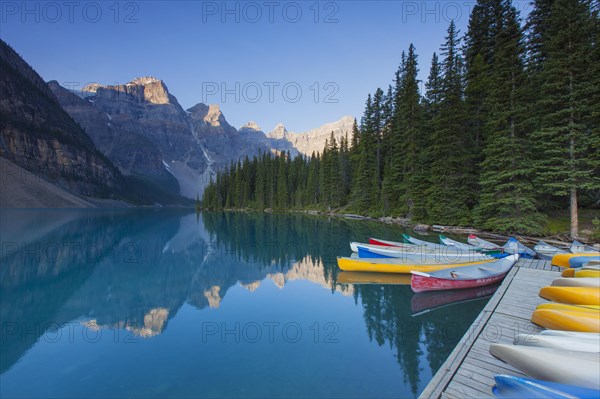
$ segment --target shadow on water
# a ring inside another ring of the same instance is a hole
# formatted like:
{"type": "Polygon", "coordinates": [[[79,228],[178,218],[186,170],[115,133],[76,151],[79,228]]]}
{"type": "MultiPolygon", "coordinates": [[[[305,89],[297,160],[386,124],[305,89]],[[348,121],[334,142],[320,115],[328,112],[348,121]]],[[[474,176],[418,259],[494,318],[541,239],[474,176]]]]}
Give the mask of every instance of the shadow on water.
{"type": "Polygon", "coordinates": [[[369,284],[362,284],[349,274],[338,280],[337,256],[350,254],[348,241],[363,241],[368,237],[397,238],[402,230],[377,223],[295,215],[228,213],[205,213],[198,215],[176,210],[87,211],[3,211],[0,228],[2,243],[0,275],[0,319],[2,327],[0,341],[0,374],[10,370],[39,340],[42,335],[75,321],[90,329],[124,329],[141,338],[151,338],[166,331],[168,324],[186,303],[197,309],[217,308],[229,290],[238,284],[252,292],[268,279],[280,288],[292,281],[310,281],[333,292],[353,296],[355,305],[362,307],[364,325],[370,341],[393,349],[404,381],[413,397],[418,394],[447,357],[485,304],[488,293],[454,299],[463,302],[453,306],[443,293],[433,298],[414,296],[406,280],[380,281],[375,275],[369,284]]]}

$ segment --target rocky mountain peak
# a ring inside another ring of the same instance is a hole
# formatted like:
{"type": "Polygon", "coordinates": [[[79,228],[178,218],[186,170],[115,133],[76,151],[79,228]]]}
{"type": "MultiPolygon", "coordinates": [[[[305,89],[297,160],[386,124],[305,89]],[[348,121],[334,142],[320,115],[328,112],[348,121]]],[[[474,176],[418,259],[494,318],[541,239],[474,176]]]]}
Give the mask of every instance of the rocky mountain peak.
{"type": "Polygon", "coordinates": [[[196,123],[200,120],[204,125],[214,127],[223,127],[227,129],[231,129],[236,130],[231,127],[226,120],[218,105],[216,104],[207,105],[202,103],[199,103],[186,111],[190,114],[192,120],[196,123]]]}
{"type": "Polygon", "coordinates": [[[83,92],[94,93],[96,93],[99,88],[103,86],[97,83],[89,83],[91,84],[86,84],[82,89],[83,92]]]}
{"type": "Polygon", "coordinates": [[[245,129],[253,130],[259,132],[257,131],[261,131],[261,129],[259,125],[255,122],[254,121],[250,121],[244,125],[240,128],[240,130],[245,129]]]}
{"type": "Polygon", "coordinates": [[[169,93],[168,89],[162,80],[149,76],[144,77],[139,77],[124,85],[104,85],[97,83],[93,83],[85,85],[82,90],[83,92],[94,93],[99,96],[108,96],[113,97],[118,96],[118,93],[125,93],[133,97],[136,101],[154,104],[169,104],[177,101],[169,93]]]}
{"type": "Polygon", "coordinates": [[[279,123],[268,135],[268,137],[276,139],[281,139],[285,138],[288,133],[287,129],[285,127],[282,123],[279,123]]]}
{"type": "Polygon", "coordinates": [[[162,82],[161,80],[151,76],[146,76],[144,77],[138,77],[132,80],[129,84],[134,85],[140,85],[144,86],[148,84],[162,82]]]}
{"type": "Polygon", "coordinates": [[[224,120],[224,118],[219,106],[216,104],[212,104],[208,106],[208,108],[207,113],[203,119],[206,122],[212,126],[220,126],[222,121],[224,120]]]}

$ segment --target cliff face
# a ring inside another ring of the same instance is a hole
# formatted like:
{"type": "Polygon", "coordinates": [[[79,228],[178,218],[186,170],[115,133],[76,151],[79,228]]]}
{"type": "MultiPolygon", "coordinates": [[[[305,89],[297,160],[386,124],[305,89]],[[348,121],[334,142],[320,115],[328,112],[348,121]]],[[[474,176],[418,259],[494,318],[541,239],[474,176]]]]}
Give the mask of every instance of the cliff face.
{"type": "Polygon", "coordinates": [[[122,170],[160,181],[167,181],[171,175],[178,181],[172,189],[184,196],[193,199],[202,194],[203,186],[209,182],[212,171],[209,160],[205,155],[205,151],[195,136],[189,115],[179,104],[176,98],[170,94],[167,87],[161,80],[151,77],[141,77],[123,85],[104,85],[96,84],[88,85],[83,88],[84,98],[63,103],[64,108],[87,129],[101,150],[116,163],[122,170]]]}
{"type": "Polygon", "coordinates": [[[193,126],[195,135],[206,150],[209,157],[216,170],[222,169],[229,166],[233,162],[243,159],[247,157],[251,158],[261,153],[269,152],[275,144],[261,132],[256,124],[250,124],[243,127],[238,131],[227,122],[218,105],[207,105],[200,103],[188,110],[193,126]]]}
{"type": "Polygon", "coordinates": [[[4,42],[0,40],[0,126],[0,155],[20,166],[77,194],[102,197],[112,196],[118,189],[122,176],[114,165],[97,149],[92,141],[61,107],[53,93],[39,75],[11,48],[4,42]]]}
{"type": "Polygon", "coordinates": [[[84,128],[98,149],[117,165],[124,175],[137,174],[160,180],[168,181],[172,179],[171,175],[166,171],[162,162],[162,156],[160,150],[151,140],[136,132],[123,129],[113,123],[111,116],[97,107],[93,103],[74,94],[61,86],[55,81],[50,81],[48,85],[57,98],[62,107],[84,128]]]}

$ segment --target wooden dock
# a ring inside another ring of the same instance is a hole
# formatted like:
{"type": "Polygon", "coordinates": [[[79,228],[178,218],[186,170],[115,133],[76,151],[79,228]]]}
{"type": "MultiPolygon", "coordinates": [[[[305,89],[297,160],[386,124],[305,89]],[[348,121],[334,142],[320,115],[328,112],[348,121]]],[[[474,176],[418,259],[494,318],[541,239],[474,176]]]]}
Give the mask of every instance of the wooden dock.
{"type": "Polygon", "coordinates": [[[540,288],[549,284],[560,275],[558,267],[551,266],[550,261],[541,260],[523,259],[515,265],[491,299],[446,361],[437,372],[420,396],[425,399],[436,398],[455,399],[493,397],[491,389],[495,383],[494,376],[500,374],[524,376],[521,372],[489,355],[489,347],[491,343],[512,343],[517,334],[534,334],[542,329],[530,322],[531,315],[537,305],[546,301],[538,296],[540,288]]]}

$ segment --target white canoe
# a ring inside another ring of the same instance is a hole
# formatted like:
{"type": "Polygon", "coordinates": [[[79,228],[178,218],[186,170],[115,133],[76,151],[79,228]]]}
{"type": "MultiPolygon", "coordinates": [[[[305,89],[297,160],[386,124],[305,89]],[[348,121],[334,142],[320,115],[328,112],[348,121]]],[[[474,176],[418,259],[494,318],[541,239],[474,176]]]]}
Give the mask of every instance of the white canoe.
{"type": "Polygon", "coordinates": [[[600,340],[600,333],[578,332],[558,330],[553,330],[547,329],[549,330],[543,330],[538,335],[550,336],[573,337],[583,339],[591,339],[600,340]]]}
{"type": "Polygon", "coordinates": [[[418,239],[403,233],[403,237],[405,241],[415,245],[424,246],[434,249],[442,250],[448,246],[444,245],[438,244],[423,240],[418,239]]]}
{"type": "Polygon", "coordinates": [[[476,251],[481,249],[470,244],[460,242],[449,238],[444,236],[445,235],[440,235],[439,238],[441,244],[452,247],[458,248],[462,250],[469,251],[476,251]]]}
{"type": "Polygon", "coordinates": [[[600,287],[600,278],[594,277],[583,277],[581,278],[558,278],[553,281],[551,285],[553,286],[566,287],[600,287]]]}
{"type": "Polygon", "coordinates": [[[503,246],[505,252],[512,254],[519,254],[523,257],[528,258],[535,258],[536,252],[526,246],[513,237],[510,237],[507,241],[503,246]]]}
{"type": "Polygon", "coordinates": [[[367,244],[356,243],[356,247],[358,251],[359,257],[363,259],[384,258],[396,260],[423,262],[427,264],[450,264],[471,262],[475,262],[485,260],[494,260],[494,258],[477,252],[463,253],[449,251],[449,252],[419,253],[411,253],[404,251],[400,251],[386,247],[374,246],[367,244]]]}
{"type": "Polygon", "coordinates": [[[559,254],[569,253],[568,251],[549,244],[541,240],[540,240],[537,245],[532,248],[541,258],[550,260],[554,255],[559,254]]]}
{"type": "Polygon", "coordinates": [[[599,250],[594,248],[594,247],[586,245],[578,241],[574,241],[571,245],[569,250],[573,253],[590,253],[599,252],[599,250]]]}
{"type": "Polygon", "coordinates": [[[359,250],[368,250],[381,255],[392,257],[402,257],[408,255],[418,255],[422,254],[442,256],[459,257],[474,257],[480,259],[487,259],[491,256],[480,252],[472,250],[468,251],[453,247],[449,247],[445,246],[440,249],[426,248],[418,246],[414,246],[414,248],[396,247],[392,247],[355,242],[351,242],[350,247],[353,252],[362,252],[359,250]]]}
{"type": "Polygon", "coordinates": [[[594,353],[515,345],[497,344],[491,344],[489,351],[495,357],[533,378],[548,381],[585,387],[596,389],[600,389],[600,365],[598,353],[594,353]]]}
{"type": "MultiPolygon", "coordinates": [[[[445,253],[461,253],[461,251],[455,248],[451,247],[446,247],[447,249],[442,252],[439,249],[422,246],[412,244],[394,243],[398,245],[393,246],[389,245],[380,245],[363,243],[355,242],[350,242],[350,247],[353,252],[358,252],[358,246],[366,247],[370,247],[391,250],[389,251],[393,251],[410,254],[417,254],[424,253],[428,254],[445,253]]],[[[377,241],[383,241],[382,239],[377,241]]]]}
{"type": "Polygon", "coordinates": [[[467,238],[468,243],[479,248],[490,250],[497,250],[502,249],[502,246],[490,242],[482,239],[472,234],[467,238]]]}
{"type": "Polygon", "coordinates": [[[600,268],[600,262],[598,261],[590,261],[583,264],[581,270],[599,270],[600,268]]]}
{"type": "Polygon", "coordinates": [[[600,353],[600,340],[597,336],[587,338],[564,336],[520,334],[518,334],[514,341],[514,345],[550,348],[583,352],[600,353]]]}

